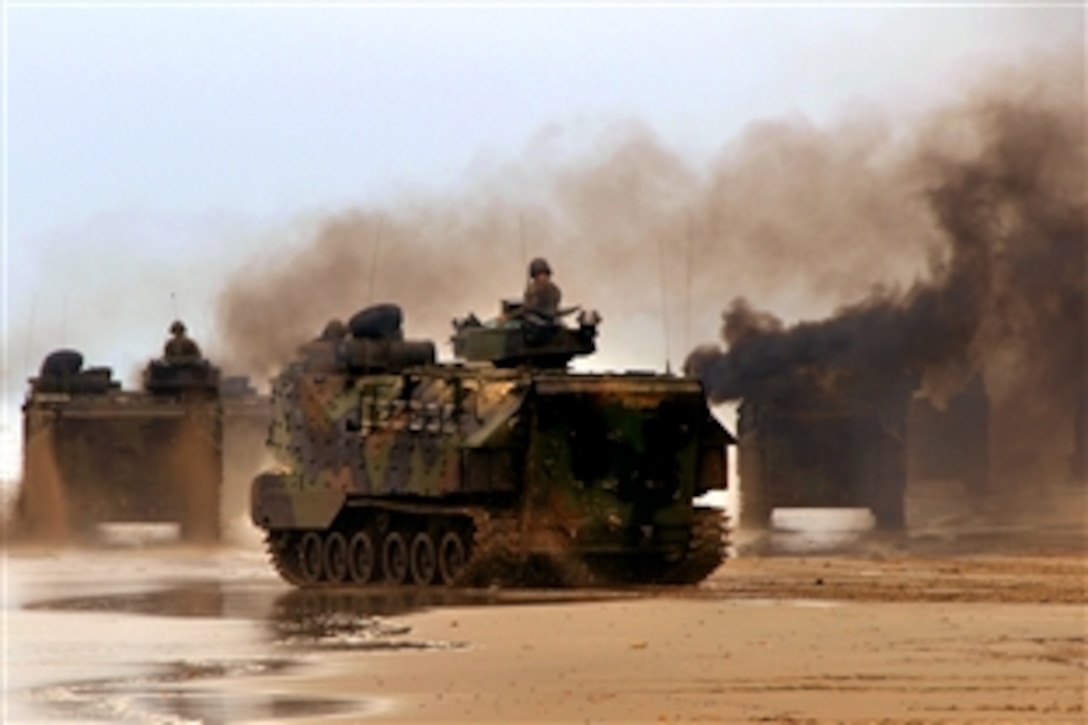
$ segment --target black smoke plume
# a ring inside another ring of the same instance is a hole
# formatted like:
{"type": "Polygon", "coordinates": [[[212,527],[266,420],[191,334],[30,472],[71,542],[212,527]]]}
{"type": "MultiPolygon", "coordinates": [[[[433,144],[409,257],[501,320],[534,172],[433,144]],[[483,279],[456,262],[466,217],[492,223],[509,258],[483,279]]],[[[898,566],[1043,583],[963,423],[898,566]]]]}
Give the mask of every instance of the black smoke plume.
{"type": "Polygon", "coordinates": [[[880,290],[822,320],[786,326],[770,313],[757,311],[743,298],[735,299],[723,315],[722,336],[726,347],[703,346],[689,354],[685,369],[704,380],[712,399],[720,401],[757,395],[763,382],[805,367],[848,369],[872,378],[917,375],[925,391],[938,400],[952,394],[973,374],[982,374],[995,407],[990,438],[1006,475],[1044,474],[1049,462],[1066,459],[1073,436],[1066,434],[1085,402],[1088,374],[1086,304],[1086,214],[1088,210],[1083,59],[1044,78],[1042,74],[1009,78],[1004,89],[984,92],[962,107],[939,114],[919,135],[904,168],[914,180],[942,243],[927,276],[903,290],[880,290]]]}

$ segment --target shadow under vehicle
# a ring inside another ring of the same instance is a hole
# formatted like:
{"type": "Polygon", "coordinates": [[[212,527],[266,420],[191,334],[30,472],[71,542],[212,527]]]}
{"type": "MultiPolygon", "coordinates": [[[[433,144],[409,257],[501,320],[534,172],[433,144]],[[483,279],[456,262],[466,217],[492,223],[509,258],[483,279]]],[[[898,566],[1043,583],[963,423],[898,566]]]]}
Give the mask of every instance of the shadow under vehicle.
{"type": "Polygon", "coordinates": [[[725,486],[725,448],[733,440],[711,415],[699,381],[654,373],[574,373],[567,369],[572,358],[594,352],[599,317],[583,311],[571,327],[560,318],[544,319],[524,314],[517,303],[504,303],[500,317],[484,323],[472,315],[454,322],[453,348],[459,362],[438,363],[433,342],[403,340],[401,308],[385,304],[364,309],[345,326],[331,323],[322,337],[301,347],[298,359],[273,382],[274,419],[269,440],[280,467],[256,477],[252,489],[252,521],[264,530],[271,559],[283,578],[295,586],[477,585],[495,582],[576,586],[620,582],[698,583],[725,560],[724,521],[721,510],[695,505],[697,496],[725,486]]]}
{"type": "Polygon", "coordinates": [[[181,539],[192,542],[216,542],[221,536],[220,508],[224,493],[224,435],[231,434],[236,448],[250,450],[265,438],[269,415],[267,396],[260,396],[241,378],[221,378],[219,370],[203,358],[179,361],[155,358],[146,365],[140,390],[124,390],[108,367],[83,367],[83,355],[73,350],[59,350],[45,357],[38,376],[32,379],[23,407],[24,464],[22,481],[15,506],[15,535],[30,538],[94,540],[100,523],[177,523],[181,539]]]}

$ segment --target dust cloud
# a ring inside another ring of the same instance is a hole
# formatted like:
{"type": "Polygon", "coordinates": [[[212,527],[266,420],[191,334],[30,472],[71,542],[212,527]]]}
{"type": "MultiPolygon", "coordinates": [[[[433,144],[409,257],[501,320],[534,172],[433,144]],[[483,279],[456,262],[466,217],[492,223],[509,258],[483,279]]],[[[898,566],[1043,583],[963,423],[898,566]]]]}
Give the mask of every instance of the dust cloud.
{"type": "Polygon", "coordinates": [[[24,453],[26,475],[15,503],[14,516],[4,524],[14,541],[44,543],[55,545],[68,543],[73,533],[70,528],[68,495],[55,453],[52,429],[45,429],[27,439],[24,453]]]}
{"type": "Polygon", "coordinates": [[[220,531],[220,512],[221,455],[218,441],[212,437],[214,423],[206,418],[208,411],[206,405],[198,404],[190,407],[169,441],[165,452],[163,476],[169,480],[181,524],[181,535],[187,541],[195,543],[211,543],[218,539],[220,531]]]}
{"type": "Polygon", "coordinates": [[[407,335],[446,341],[452,318],[473,311],[484,317],[498,311],[498,299],[521,296],[529,258],[541,254],[551,261],[566,305],[579,304],[602,312],[601,354],[662,363],[672,354],[674,366],[695,341],[713,329],[722,299],[732,294],[758,295],[792,311],[824,310],[868,292],[874,283],[891,285],[920,273],[939,238],[924,215],[924,200],[908,185],[894,126],[872,113],[821,129],[802,117],[756,123],[710,159],[691,160],[637,122],[618,125],[587,141],[558,127],[542,130],[517,160],[495,168],[478,169],[462,191],[447,195],[416,196],[385,206],[353,209],[329,218],[307,246],[278,258],[261,258],[227,284],[218,304],[217,319],[228,366],[260,377],[278,369],[303,341],[316,335],[331,317],[345,318],[370,302],[395,301],[405,309],[407,335]]]}
{"type": "Polygon", "coordinates": [[[218,507],[220,527],[224,541],[235,544],[253,546],[260,544],[259,531],[249,524],[250,483],[260,472],[274,467],[274,460],[265,445],[268,432],[268,417],[271,413],[262,409],[251,411],[238,411],[227,402],[224,406],[222,441],[222,478],[218,507]]]}

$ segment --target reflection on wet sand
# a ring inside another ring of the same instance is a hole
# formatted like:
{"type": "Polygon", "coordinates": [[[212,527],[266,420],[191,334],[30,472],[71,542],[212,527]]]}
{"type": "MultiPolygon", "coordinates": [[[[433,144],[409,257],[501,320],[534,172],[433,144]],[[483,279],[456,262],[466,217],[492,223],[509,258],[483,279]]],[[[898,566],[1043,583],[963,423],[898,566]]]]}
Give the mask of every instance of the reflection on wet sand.
{"type": "Polygon", "coordinates": [[[107,612],[189,618],[235,618],[265,622],[272,643],[294,645],[305,648],[365,649],[369,650],[447,648],[460,644],[447,642],[414,642],[406,638],[412,628],[388,623],[387,618],[438,608],[554,604],[613,600],[635,596],[650,590],[611,591],[466,589],[462,590],[437,590],[433,588],[377,587],[363,591],[335,589],[273,591],[241,589],[228,583],[210,580],[172,584],[156,590],[56,598],[29,602],[22,608],[29,611],[76,612],[107,612]]]}
{"type": "Polygon", "coordinates": [[[74,720],[103,719],[110,721],[143,722],[182,721],[210,724],[341,714],[366,714],[366,703],[356,700],[328,698],[306,698],[268,693],[224,693],[219,689],[199,685],[234,678],[287,673],[298,665],[286,659],[242,662],[194,662],[182,661],[166,664],[145,676],[124,678],[88,680],[36,688],[27,697],[53,716],[74,720]]]}
{"type": "Polygon", "coordinates": [[[587,592],[555,590],[436,590],[432,588],[401,588],[366,591],[336,590],[294,590],[277,598],[269,621],[276,641],[309,649],[367,650],[422,649],[448,649],[466,647],[466,642],[419,640],[407,637],[412,628],[389,623],[386,618],[425,610],[458,607],[507,606],[535,604],[552,604],[612,600],[632,595],[619,592],[587,592]]]}
{"type": "MultiPolygon", "coordinates": [[[[75,613],[107,614],[147,621],[146,617],[181,618],[203,631],[196,643],[215,653],[218,628],[229,622],[251,622],[258,625],[259,651],[268,652],[274,647],[281,657],[209,655],[206,659],[189,658],[157,663],[133,675],[64,679],[14,693],[33,711],[54,719],[159,722],[164,719],[216,723],[364,714],[376,705],[374,698],[290,698],[274,692],[237,692],[235,687],[223,694],[225,682],[241,679],[296,674],[304,670],[312,653],[335,651],[379,652],[457,649],[469,646],[465,641],[415,638],[411,628],[390,618],[439,608],[555,604],[625,598],[636,593],[547,590],[446,590],[378,587],[365,591],[339,590],[288,590],[261,582],[204,579],[147,584],[156,588],[29,599],[18,609],[36,615],[70,616],[75,613]]],[[[98,644],[106,649],[156,649],[155,627],[152,623],[137,642],[98,644]]],[[[125,555],[114,550],[101,555],[110,558],[125,555]]]]}
{"type": "Polygon", "coordinates": [[[248,588],[229,582],[205,580],[162,584],[155,590],[33,600],[25,603],[21,608],[33,611],[103,611],[175,617],[235,617],[251,619],[293,620],[338,614],[366,617],[384,617],[401,615],[433,608],[528,605],[553,603],[557,604],[618,599],[635,595],[640,589],[623,590],[499,589],[439,589],[424,587],[372,587],[365,590],[327,588],[311,590],[272,588],[248,588]]]}

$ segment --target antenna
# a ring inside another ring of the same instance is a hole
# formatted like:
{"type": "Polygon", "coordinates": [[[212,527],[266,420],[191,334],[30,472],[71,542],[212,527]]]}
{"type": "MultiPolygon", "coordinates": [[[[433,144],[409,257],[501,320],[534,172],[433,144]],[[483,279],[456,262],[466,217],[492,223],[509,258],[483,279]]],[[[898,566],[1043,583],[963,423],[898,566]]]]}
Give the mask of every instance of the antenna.
{"type": "Polygon", "coordinates": [[[375,279],[379,249],[381,245],[384,217],[379,214],[376,230],[374,243],[372,249],[372,255],[369,279],[368,303],[373,303],[374,299],[375,279]]]}
{"type": "Polygon", "coordinates": [[[686,262],[685,299],[685,329],[684,346],[685,350],[690,350],[691,340],[691,298],[692,276],[692,251],[694,231],[692,215],[689,211],[687,219],[688,223],[687,227],[686,262]]]}
{"type": "Polygon", "coordinates": [[[67,292],[66,291],[62,297],[62,308],[61,331],[61,339],[63,344],[67,344],[66,327],[67,296],[67,292]]]}
{"type": "Polygon", "coordinates": [[[27,330],[27,334],[26,347],[24,353],[24,370],[28,370],[30,365],[29,360],[31,352],[33,333],[35,324],[37,300],[37,291],[35,291],[32,297],[31,308],[29,318],[30,321],[27,330]]]}
{"type": "Polygon", "coordinates": [[[523,212],[519,214],[519,238],[521,246],[522,256],[522,265],[528,261],[528,254],[525,233],[524,214],[523,212]]]}
{"type": "Polygon", "coordinates": [[[662,311],[662,315],[665,355],[666,355],[666,374],[671,373],[671,358],[669,346],[669,326],[668,309],[666,291],[666,279],[664,265],[665,254],[664,253],[664,239],[658,238],[659,264],[660,288],[662,311]]]}
{"type": "Polygon", "coordinates": [[[170,294],[171,305],[173,316],[175,320],[179,319],[178,308],[177,306],[176,295],[174,291],[171,291],[170,294]]]}

